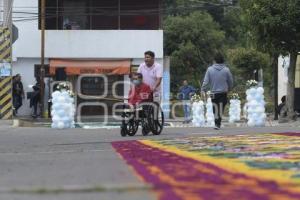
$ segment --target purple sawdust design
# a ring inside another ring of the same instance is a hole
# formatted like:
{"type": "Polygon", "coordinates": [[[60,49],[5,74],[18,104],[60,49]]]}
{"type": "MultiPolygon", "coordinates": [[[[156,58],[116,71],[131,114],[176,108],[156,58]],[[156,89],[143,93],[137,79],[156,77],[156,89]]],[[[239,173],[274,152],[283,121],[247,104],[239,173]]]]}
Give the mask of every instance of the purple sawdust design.
{"type": "Polygon", "coordinates": [[[283,133],[274,133],[272,134],[278,135],[287,136],[300,137],[300,133],[292,132],[287,132],[283,133]]]}
{"type": "Polygon", "coordinates": [[[139,175],[147,182],[153,185],[156,191],[159,195],[159,200],[191,200],[195,199],[226,200],[240,199],[247,200],[261,200],[278,199],[282,200],[287,199],[300,199],[300,193],[292,192],[286,189],[289,185],[279,184],[273,181],[267,181],[240,173],[231,172],[209,163],[196,160],[149,146],[137,141],[126,141],[122,142],[113,142],[112,145],[128,164],[132,166],[139,175]]]}

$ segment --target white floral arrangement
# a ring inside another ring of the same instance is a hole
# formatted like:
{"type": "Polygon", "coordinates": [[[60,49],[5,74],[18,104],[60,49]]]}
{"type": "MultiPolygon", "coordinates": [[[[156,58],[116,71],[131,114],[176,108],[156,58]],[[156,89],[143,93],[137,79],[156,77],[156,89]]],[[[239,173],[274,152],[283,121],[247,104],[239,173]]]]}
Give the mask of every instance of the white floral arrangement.
{"type": "Polygon", "coordinates": [[[239,100],[240,98],[238,93],[233,93],[230,95],[230,99],[232,99],[239,100]]]}
{"type": "Polygon", "coordinates": [[[58,84],[56,88],[58,89],[56,90],[62,91],[63,90],[70,91],[70,87],[66,82],[62,82],[58,84]]]}
{"type": "Polygon", "coordinates": [[[52,93],[52,111],[51,109],[52,122],[51,127],[57,129],[73,128],[75,127],[75,123],[74,119],[76,110],[74,104],[75,100],[75,96],[71,89],[71,85],[67,82],[60,82],[56,87],[56,91],[52,93]]]}
{"type": "Polygon", "coordinates": [[[67,91],[71,98],[72,96],[72,98],[75,97],[75,94],[70,90],[67,91]]]}
{"type": "Polygon", "coordinates": [[[74,98],[75,97],[75,93],[74,95],[73,91],[71,91],[70,85],[66,82],[62,82],[58,84],[56,88],[58,91],[62,92],[64,90],[68,93],[70,97],[74,98]]]}
{"type": "Polygon", "coordinates": [[[246,82],[246,86],[249,88],[252,87],[256,87],[258,84],[259,83],[255,80],[249,80],[246,82]]]}
{"type": "Polygon", "coordinates": [[[202,101],[201,96],[197,94],[195,94],[191,97],[191,101],[194,102],[198,102],[202,101]]]}

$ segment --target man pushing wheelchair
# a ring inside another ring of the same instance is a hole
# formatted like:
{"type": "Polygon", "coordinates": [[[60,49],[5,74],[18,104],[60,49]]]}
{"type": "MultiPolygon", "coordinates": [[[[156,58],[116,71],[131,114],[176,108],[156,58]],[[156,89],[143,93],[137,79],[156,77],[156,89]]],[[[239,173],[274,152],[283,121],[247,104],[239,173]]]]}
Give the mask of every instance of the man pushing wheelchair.
{"type": "Polygon", "coordinates": [[[164,123],[164,116],[161,108],[160,107],[159,103],[153,101],[153,90],[151,90],[150,86],[143,82],[143,75],[140,73],[131,73],[131,81],[132,85],[130,89],[128,97],[129,97],[128,101],[128,105],[124,105],[122,115],[121,135],[124,136],[128,135],[130,136],[134,136],[138,129],[140,124],[142,128],[142,134],[145,136],[151,132],[155,135],[159,135],[162,132],[164,123]]]}

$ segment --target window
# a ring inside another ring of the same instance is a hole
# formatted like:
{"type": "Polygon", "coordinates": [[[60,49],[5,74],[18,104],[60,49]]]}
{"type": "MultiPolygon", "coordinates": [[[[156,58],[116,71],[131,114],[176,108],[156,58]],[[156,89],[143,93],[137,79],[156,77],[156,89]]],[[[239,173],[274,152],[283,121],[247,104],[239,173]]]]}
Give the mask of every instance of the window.
{"type": "Polygon", "coordinates": [[[53,0],[51,1],[47,1],[46,10],[46,29],[50,30],[54,30],[57,29],[58,12],[57,8],[58,2],[58,0],[53,0]]]}
{"type": "Polygon", "coordinates": [[[160,26],[160,4],[161,0],[85,0],[50,0],[46,2],[46,29],[49,30],[112,30],[116,29],[131,30],[137,29],[146,30],[157,30],[160,26]]]}
{"type": "Polygon", "coordinates": [[[121,29],[146,29],[144,30],[153,29],[158,29],[159,27],[159,0],[151,0],[153,1],[145,0],[125,0],[127,1],[122,1],[120,2],[121,14],[120,21],[121,29]]]}
{"type": "Polygon", "coordinates": [[[119,10],[118,6],[119,4],[118,0],[100,0],[102,1],[93,0],[92,2],[90,16],[91,14],[91,29],[94,30],[116,29],[119,27],[118,20],[119,19],[118,14],[119,10]]]}
{"type": "Polygon", "coordinates": [[[124,77],[121,75],[111,75],[106,77],[108,82],[107,82],[101,77],[86,77],[81,80],[81,92],[83,95],[100,96],[104,95],[105,89],[105,87],[107,87],[106,89],[108,93],[107,96],[111,98],[113,97],[113,89],[115,94],[119,96],[124,96],[123,92],[124,84],[123,85],[124,77]],[[117,84],[115,88],[113,88],[114,83],[117,83],[115,82],[119,82],[123,84],[117,84]]]}
{"type": "Polygon", "coordinates": [[[82,30],[89,29],[89,21],[90,23],[89,16],[89,5],[87,0],[75,0],[77,1],[71,0],[63,0],[63,6],[61,11],[62,15],[62,29],[67,30],[82,30]]]}
{"type": "Polygon", "coordinates": [[[97,77],[86,77],[81,80],[81,92],[83,95],[102,96],[105,90],[105,83],[103,78],[97,77]]]}
{"type": "Polygon", "coordinates": [[[104,97],[106,98],[96,100],[92,98],[90,100],[82,99],[78,96],[77,102],[78,104],[86,102],[90,102],[94,103],[97,102],[104,103],[107,107],[107,113],[105,113],[104,107],[100,106],[84,106],[82,109],[82,115],[90,115],[88,116],[96,115],[100,116],[106,114],[111,115],[113,106],[116,101],[114,100],[115,96],[113,96],[113,89],[114,89],[114,95],[115,94],[119,96],[124,96],[124,76],[120,75],[108,75],[107,78],[107,83],[103,78],[99,77],[86,77],[81,80],[81,93],[85,95],[96,96],[100,96],[104,95],[105,89],[106,86],[107,88],[107,96],[104,97]],[[119,82],[123,84],[117,84],[115,88],[114,88],[113,87],[115,82],[119,82]]]}

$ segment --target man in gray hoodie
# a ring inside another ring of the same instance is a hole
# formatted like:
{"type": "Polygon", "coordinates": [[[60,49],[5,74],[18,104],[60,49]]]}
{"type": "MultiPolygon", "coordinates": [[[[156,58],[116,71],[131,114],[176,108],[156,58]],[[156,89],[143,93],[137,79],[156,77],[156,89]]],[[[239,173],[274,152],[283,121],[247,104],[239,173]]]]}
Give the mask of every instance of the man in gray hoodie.
{"type": "Polygon", "coordinates": [[[232,89],[233,85],[233,80],[232,75],[229,69],[224,63],[225,62],[224,57],[221,53],[216,53],[215,58],[214,56],[215,63],[207,69],[203,83],[201,89],[202,94],[204,94],[204,96],[207,91],[211,91],[211,96],[213,104],[213,110],[215,117],[215,129],[220,129],[221,125],[222,117],[223,112],[227,103],[227,93],[232,89]]]}

